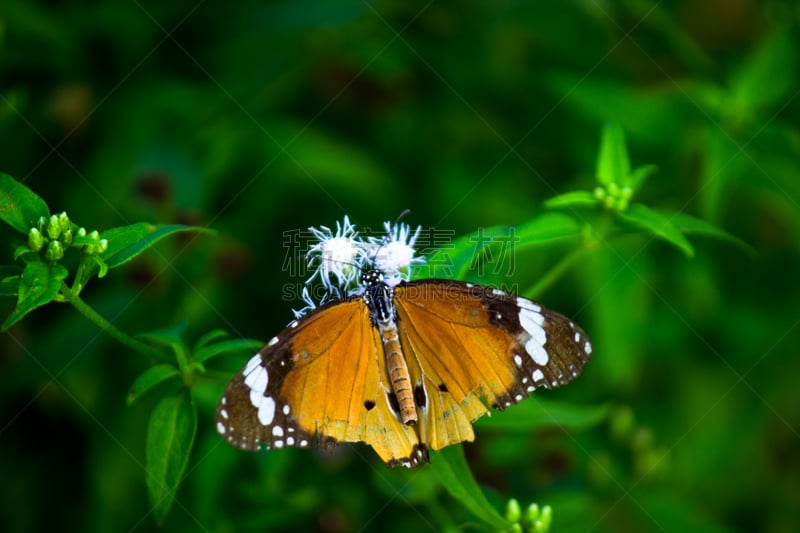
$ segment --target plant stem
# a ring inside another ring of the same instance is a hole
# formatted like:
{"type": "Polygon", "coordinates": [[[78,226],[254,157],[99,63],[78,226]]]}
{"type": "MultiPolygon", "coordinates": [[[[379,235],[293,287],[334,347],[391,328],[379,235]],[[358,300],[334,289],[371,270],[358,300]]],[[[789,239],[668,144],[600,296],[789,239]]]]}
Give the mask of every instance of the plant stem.
{"type": "Polygon", "coordinates": [[[542,277],[538,279],[536,283],[522,293],[532,298],[536,298],[554,284],[579,258],[588,253],[591,247],[584,245],[565,256],[549,270],[542,277]]]}
{"type": "Polygon", "coordinates": [[[548,289],[576,262],[584,256],[594,251],[605,238],[611,224],[611,218],[606,216],[595,229],[590,226],[586,228],[584,241],[580,247],[565,256],[548,271],[533,285],[523,292],[528,297],[535,298],[548,289]]]}
{"type": "Polygon", "coordinates": [[[73,292],[64,284],[62,284],[62,292],[67,300],[74,308],[102,330],[121,343],[136,351],[163,361],[168,356],[158,350],[128,335],[112,324],[81,299],[77,294],[73,292]]]}

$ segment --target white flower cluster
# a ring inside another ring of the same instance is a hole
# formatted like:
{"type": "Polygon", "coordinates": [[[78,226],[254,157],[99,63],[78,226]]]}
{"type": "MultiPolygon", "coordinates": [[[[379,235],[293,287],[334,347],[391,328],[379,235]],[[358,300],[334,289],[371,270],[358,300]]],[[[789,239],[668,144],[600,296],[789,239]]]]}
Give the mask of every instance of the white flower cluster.
{"type": "Polygon", "coordinates": [[[335,232],[327,226],[313,227],[308,228],[317,241],[309,249],[307,256],[307,265],[313,272],[306,282],[303,292],[303,299],[306,304],[302,309],[293,311],[296,317],[302,316],[325,302],[348,295],[362,292],[364,288],[361,284],[361,272],[366,269],[375,269],[383,274],[384,282],[391,286],[410,279],[412,264],[424,263],[425,257],[416,256],[414,246],[422,227],[417,227],[413,234],[409,225],[405,224],[385,222],[384,227],[386,235],[382,237],[369,237],[363,240],[346,214],[341,224],[337,220],[335,232]],[[316,303],[309,292],[309,286],[315,279],[319,279],[325,290],[325,295],[316,303]]]}

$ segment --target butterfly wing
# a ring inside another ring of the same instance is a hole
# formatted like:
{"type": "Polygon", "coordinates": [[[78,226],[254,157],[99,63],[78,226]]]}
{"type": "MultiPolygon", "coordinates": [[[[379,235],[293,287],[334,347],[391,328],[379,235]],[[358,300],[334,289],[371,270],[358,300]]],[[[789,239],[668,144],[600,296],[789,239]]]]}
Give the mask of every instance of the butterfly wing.
{"type": "Polygon", "coordinates": [[[399,336],[409,367],[416,404],[423,412],[419,429],[421,442],[435,449],[474,438],[471,422],[490,411],[488,407],[500,410],[522,400],[538,387],[551,388],[567,383],[579,375],[584,364],[591,357],[591,345],[585,333],[567,318],[532,301],[492,288],[455,281],[431,279],[399,284],[395,289],[394,302],[397,310],[399,336]]]}
{"type": "Polygon", "coordinates": [[[372,326],[368,309],[360,297],[323,306],[294,322],[250,359],[229,385],[219,403],[216,416],[217,431],[232,444],[242,449],[256,450],[260,448],[307,447],[312,445],[330,451],[340,442],[366,442],[386,463],[415,465],[427,458],[426,450],[420,446],[417,432],[399,421],[391,406],[390,381],[386,374],[383,350],[377,329],[372,326]]]}

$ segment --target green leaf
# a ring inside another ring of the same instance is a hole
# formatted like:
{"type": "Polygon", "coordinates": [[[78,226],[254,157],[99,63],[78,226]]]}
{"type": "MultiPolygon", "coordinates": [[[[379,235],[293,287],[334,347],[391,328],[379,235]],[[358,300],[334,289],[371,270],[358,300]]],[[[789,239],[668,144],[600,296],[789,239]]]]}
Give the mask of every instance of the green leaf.
{"type": "Polygon", "coordinates": [[[464,505],[472,514],[492,527],[495,531],[504,531],[510,528],[511,524],[490,504],[473,476],[464,456],[462,445],[452,445],[433,453],[433,457],[431,461],[431,467],[442,485],[453,497],[464,505]]]}
{"type": "Polygon", "coordinates": [[[454,271],[452,275],[454,279],[469,279],[470,272],[485,254],[496,259],[498,254],[510,253],[509,244],[517,250],[550,245],[580,236],[582,231],[580,223],[573,217],[565,213],[557,212],[545,212],[517,226],[493,226],[456,239],[450,249],[440,251],[445,258],[437,257],[429,262],[441,264],[448,261],[453,265],[454,271]]]}
{"type": "Polygon", "coordinates": [[[550,198],[544,202],[544,206],[548,208],[555,209],[569,207],[577,207],[598,205],[599,201],[595,195],[589,191],[572,191],[550,198]]]}
{"type": "Polygon", "coordinates": [[[535,246],[548,245],[578,237],[582,235],[582,226],[575,218],[565,213],[557,212],[545,212],[528,220],[524,223],[516,227],[516,232],[520,239],[516,249],[524,249],[535,246]]]}
{"type": "Polygon", "coordinates": [[[163,398],[155,408],[150,418],[146,441],[146,483],[154,517],[159,524],[163,523],[174,501],[177,489],[186,470],[197,429],[197,409],[187,390],[180,393],[163,398]]]}
{"type": "Polygon", "coordinates": [[[21,280],[22,268],[15,265],[0,265],[0,296],[14,296],[18,294],[21,280]]]}
{"type": "Polygon", "coordinates": [[[194,361],[197,363],[202,363],[210,359],[221,355],[240,352],[246,352],[252,354],[261,349],[264,345],[263,341],[251,339],[232,339],[207,346],[202,348],[194,353],[194,361]]]}
{"type": "Polygon", "coordinates": [[[17,307],[5,321],[0,331],[4,331],[33,310],[54,300],[58,294],[61,287],[61,283],[68,275],[67,269],[61,265],[50,265],[40,262],[33,262],[26,265],[21,277],[21,282],[19,286],[17,307]]]}
{"type": "Polygon", "coordinates": [[[647,178],[658,170],[657,166],[652,164],[640,166],[633,170],[629,178],[629,187],[635,192],[639,190],[646,179],[647,178]]]}
{"type": "Polygon", "coordinates": [[[797,56],[795,39],[785,27],[770,34],[760,43],[758,47],[741,65],[731,80],[731,89],[735,114],[740,116],[748,114],[783,101],[795,89],[796,68],[791,67],[796,64],[797,56]]]}
{"type": "Polygon", "coordinates": [[[129,406],[138,399],[146,392],[157,385],[171,378],[179,375],[179,371],[174,365],[168,364],[158,364],[149,368],[139,375],[129,389],[126,399],[126,402],[129,406]]]}
{"type": "Polygon", "coordinates": [[[485,228],[481,228],[477,231],[455,239],[449,247],[438,250],[430,259],[428,264],[435,265],[443,265],[441,273],[430,272],[426,277],[446,277],[456,279],[463,279],[483,254],[494,248],[501,246],[503,242],[507,242],[512,231],[511,226],[499,225],[485,228]]]}
{"type": "Polygon", "coordinates": [[[756,254],[756,250],[744,241],[710,223],[687,214],[683,213],[675,213],[669,215],[672,221],[679,229],[683,234],[694,234],[706,236],[728,242],[737,246],[743,249],[750,254],[756,254]]]}
{"type": "Polygon", "coordinates": [[[490,417],[484,417],[478,422],[477,427],[487,429],[510,430],[530,430],[545,427],[556,426],[568,429],[585,429],[593,426],[601,422],[609,416],[610,406],[605,404],[590,406],[576,405],[534,397],[517,405],[512,412],[506,411],[495,413],[490,417]]]}
{"type": "Polygon", "coordinates": [[[692,257],[694,253],[693,247],[673,221],[673,215],[663,214],[657,211],[651,209],[641,204],[634,204],[624,211],[618,213],[619,217],[625,221],[646,231],[674,245],[683,251],[687,256],[692,257]]]}
{"type": "Polygon", "coordinates": [[[222,329],[217,328],[210,331],[202,335],[195,343],[191,351],[196,354],[198,351],[207,345],[215,341],[229,336],[228,332],[222,329]]]}
{"type": "Polygon", "coordinates": [[[617,123],[613,122],[607,124],[603,127],[600,150],[598,155],[596,172],[599,184],[606,186],[613,183],[621,187],[629,186],[630,163],[627,151],[625,136],[621,126],[617,123]]]}
{"type": "Polygon", "coordinates": [[[132,225],[110,229],[102,233],[101,237],[108,240],[108,249],[100,255],[109,268],[114,268],[131,260],[165,237],[184,232],[195,232],[214,233],[214,231],[206,228],[182,225],[161,225],[145,223],[137,223],[132,225]]]}
{"type": "Polygon", "coordinates": [[[40,217],[50,217],[50,212],[44,200],[22,184],[6,174],[0,172],[0,219],[27,236],[30,229],[35,226],[40,217]]]}
{"type": "Polygon", "coordinates": [[[188,326],[188,322],[184,320],[171,327],[137,334],[137,338],[148,341],[168,347],[172,349],[176,356],[176,360],[180,369],[187,370],[188,358],[188,350],[184,340],[185,333],[188,326]]]}

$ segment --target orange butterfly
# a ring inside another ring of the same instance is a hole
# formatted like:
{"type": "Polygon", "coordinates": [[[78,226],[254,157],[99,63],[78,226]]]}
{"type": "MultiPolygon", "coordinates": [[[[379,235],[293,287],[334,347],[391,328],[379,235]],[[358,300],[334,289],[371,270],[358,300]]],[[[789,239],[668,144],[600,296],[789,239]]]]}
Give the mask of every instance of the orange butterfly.
{"type": "Polygon", "coordinates": [[[526,398],[536,387],[551,388],[565,384],[578,376],[591,355],[592,345],[583,330],[565,317],[530,300],[489,287],[437,278],[387,284],[381,270],[364,268],[360,277],[363,294],[353,295],[327,303],[296,320],[252,357],[230,384],[219,402],[215,424],[220,435],[233,445],[248,450],[314,446],[330,451],[341,442],[365,442],[390,466],[416,467],[429,460],[428,450],[475,439],[471,422],[495,409],[501,410],[526,398]]]}
{"type": "Polygon", "coordinates": [[[389,466],[415,467],[428,460],[428,450],[475,439],[471,422],[494,409],[501,410],[526,398],[536,387],[553,388],[577,377],[591,354],[591,345],[585,333],[568,319],[529,300],[489,287],[438,279],[408,281],[409,266],[425,260],[414,256],[413,246],[420,230],[412,235],[409,226],[384,224],[390,239],[361,241],[347,216],[334,234],[329,228],[308,228],[319,242],[309,249],[309,266],[318,259],[319,265],[309,281],[318,276],[330,295],[346,294],[360,271],[359,291],[319,307],[304,293],[309,313],[297,312],[298,318],[250,359],[228,387],[220,401],[215,419],[218,432],[229,442],[243,449],[313,446],[331,451],[339,442],[367,442],[389,466]]]}

